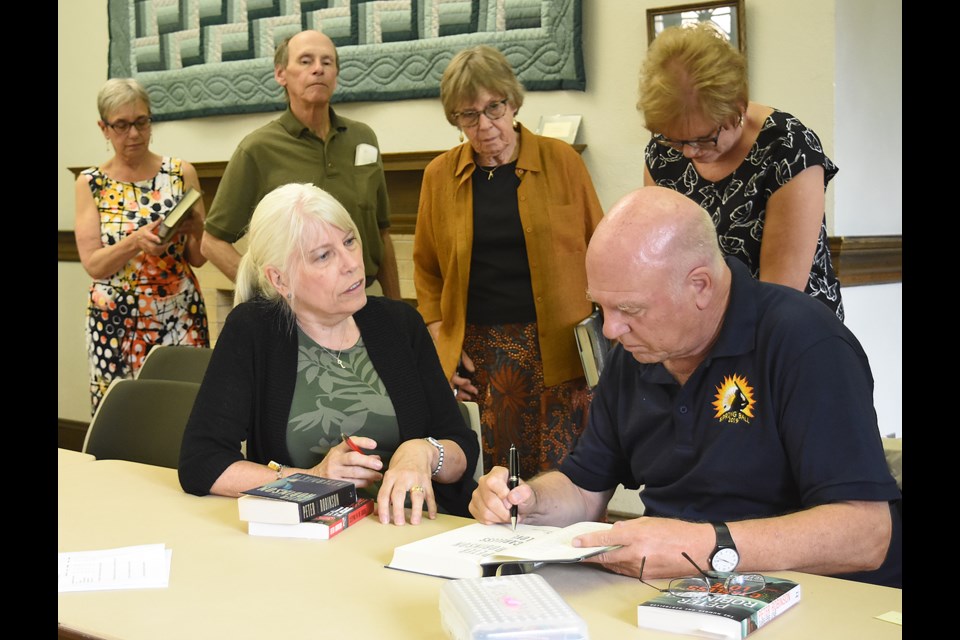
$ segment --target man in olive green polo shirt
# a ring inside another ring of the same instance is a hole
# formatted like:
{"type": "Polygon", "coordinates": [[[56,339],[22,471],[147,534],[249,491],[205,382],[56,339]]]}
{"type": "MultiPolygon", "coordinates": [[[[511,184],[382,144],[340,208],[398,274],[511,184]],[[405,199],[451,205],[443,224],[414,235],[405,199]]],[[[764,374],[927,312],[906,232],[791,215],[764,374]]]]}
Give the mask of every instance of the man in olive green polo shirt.
{"type": "Polygon", "coordinates": [[[328,37],[317,31],[303,31],[291,37],[277,48],[275,59],[275,79],[286,90],[289,106],[283,115],[245,137],[235,151],[226,169],[205,224],[202,245],[202,253],[229,278],[235,280],[240,257],[233,245],[246,233],[250,217],[261,198],[276,187],[289,183],[312,183],[329,192],[341,202],[354,219],[360,231],[368,286],[377,279],[385,296],[400,299],[398,271],[389,229],[389,207],[384,173],[376,136],[369,126],[337,115],[329,104],[337,83],[339,60],[335,45],[328,37]]]}

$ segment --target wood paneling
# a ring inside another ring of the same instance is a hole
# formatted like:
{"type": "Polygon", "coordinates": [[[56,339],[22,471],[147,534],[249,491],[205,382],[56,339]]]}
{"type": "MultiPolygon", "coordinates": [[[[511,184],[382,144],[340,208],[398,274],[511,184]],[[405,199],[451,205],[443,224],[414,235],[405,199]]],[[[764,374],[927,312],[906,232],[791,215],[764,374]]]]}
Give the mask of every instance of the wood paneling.
{"type": "Polygon", "coordinates": [[[870,285],[887,283],[902,282],[902,236],[843,236],[830,238],[829,242],[835,268],[842,286],[870,285]]]}
{"type": "Polygon", "coordinates": [[[58,448],[67,449],[75,451],[81,451],[82,449],[89,423],[80,421],[58,418],[58,448]]]}

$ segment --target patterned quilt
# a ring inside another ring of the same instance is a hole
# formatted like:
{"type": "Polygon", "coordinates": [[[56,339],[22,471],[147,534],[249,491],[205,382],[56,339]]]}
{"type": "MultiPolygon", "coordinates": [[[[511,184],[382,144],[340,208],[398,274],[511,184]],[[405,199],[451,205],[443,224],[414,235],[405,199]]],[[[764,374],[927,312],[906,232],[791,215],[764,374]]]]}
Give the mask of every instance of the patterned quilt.
{"type": "Polygon", "coordinates": [[[581,44],[581,0],[109,0],[110,42],[109,77],[135,77],[147,88],[156,120],[170,120],[209,115],[280,110],[285,107],[283,92],[273,78],[273,56],[276,43],[304,29],[317,29],[330,36],[337,46],[342,66],[333,102],[392,100],[438,96],[441,73],[457,50],[477,44],[490,44],[504,52],[527,90],[585,89],[581,44]]]}

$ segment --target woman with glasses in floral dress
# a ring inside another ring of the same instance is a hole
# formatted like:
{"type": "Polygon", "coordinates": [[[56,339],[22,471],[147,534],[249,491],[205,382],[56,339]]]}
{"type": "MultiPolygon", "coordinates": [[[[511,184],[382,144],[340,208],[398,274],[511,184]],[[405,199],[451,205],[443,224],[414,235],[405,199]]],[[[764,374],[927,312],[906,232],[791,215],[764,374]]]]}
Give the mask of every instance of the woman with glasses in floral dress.
{"type": "Polygon", "coordinates": [[[504,54],[486,45],[458,52],[445,70],[441,83],[441,99],[446,118],[468,141],[434,159],[424,172],[414,246],[414,276],[419,308],[434,338],[444,371],[459,399],[479,402],[485,470],[506,463],[511,443],[517,446],[525,475],[556,467],[585,425],[590,398],[576,346],[573,327],[592,311],[586,297],[585,250],[603,211],[581,156],[567,142],[535,135],[514,119],[523,103],[523,90],[504,54]]]}
{"type": "Polygon", "coordinates": [[[180,344],[209,347],[206,310],[193,268],[206,262],[199,251],[204,213],[202,199],[194,205],[192,214],[170,241],[163,242],[157,234],[162,220],[189,188],[201,189],[194,167],[180,159],[157,155],[150,150],[151,118],[149,96],[140,84],[130,79],[109,79],[98,94],[99,127],[114,155],[100,165],[83,171],[75,183],[76,213],[75,232],[80,261],[93,280],[89,293],[86,334],[91,373],[92,408],[94,412],[113,378],[134,378],[150,348],[156,344],[180,344]]]}
{"type": "Polygon", "coordinates": [[[710,24],[665,29],[651,45],[641,71],[639,108],[653,137],[646,149],[645,184],[672,188],[697,202],[710,214],[716,226],[723,252],[744,262],[756,278],[802,290],[826,304],[842,320],[844,316],[839,282],[830,257],[825,220],[825,189],[838,170],[824,152],[818,136],[791,114],[749,101],[745,58],[710,24]]]}

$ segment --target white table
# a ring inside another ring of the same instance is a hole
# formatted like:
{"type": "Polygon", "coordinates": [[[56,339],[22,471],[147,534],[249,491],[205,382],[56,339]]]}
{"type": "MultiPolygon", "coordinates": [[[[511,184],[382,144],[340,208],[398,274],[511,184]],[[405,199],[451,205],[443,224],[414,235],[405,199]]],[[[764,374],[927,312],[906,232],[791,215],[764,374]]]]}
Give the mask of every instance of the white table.
{"type": "MultiPolygon", "coordinates": [[[[201,498],[182,493],[174,470],[121,461],[107,460],[58,467],[58,552],[100,549],[159,542],[173,550],[169,588],[58,594],[58,633],[64,638],[97,637],[129,640],[211,638],[281,640],[305,638],[409,638],[428,640],[446,638],[440,624],[438,601],[442,579],[385,569],[395,546],[472,522],[445,515],[416,527],[383,525],[371,517],[328,541],[248,537],[233,499],[209,496],[201,498]]],[[[791,611],[750,637],[760,640],[826,638],[902,638],[901,627],[874,619],[875,615],[902,608],[902,591],[818,576],[786,572],[781,574],[803,584],[803,600],[791,611]]],[[[543,567],[541,574],[588,623],[592,639],[680,637],[636,628],[636,604],[656,594],[638,581],[584,565],[543,567]]]]}

